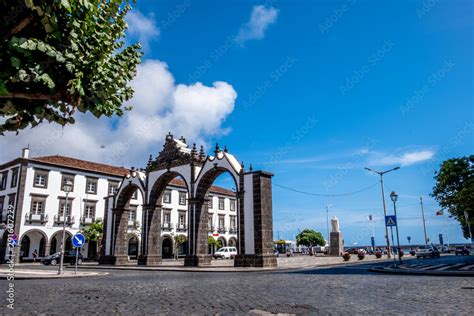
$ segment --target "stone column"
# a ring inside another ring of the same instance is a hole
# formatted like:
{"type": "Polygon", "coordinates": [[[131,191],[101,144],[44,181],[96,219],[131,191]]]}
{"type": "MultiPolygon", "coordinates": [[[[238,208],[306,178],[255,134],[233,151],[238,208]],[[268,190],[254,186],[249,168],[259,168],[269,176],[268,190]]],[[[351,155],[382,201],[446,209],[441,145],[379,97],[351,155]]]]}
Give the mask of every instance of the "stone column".
{"type": "MultiPolygon", "coordinates": [[[[273,236],[272,213],[272,188],[271,179],[273,174],[262,171],[256,171],[252,173],[252,181],[253,203],[246,203],[247,207],[253,207],[253,210],[244,210],[247,216],[253,213],[253,253],[244,253],[237,256],[233,264],[237,267],[273,267],[277,265],[276,257],[273,254],[273,236]]],[[[252,249],[248,244],[245,249],[252,249]]],[[[251,231],[248,227],[245,231],[251,231]]]]}
{"type": "Polygon", "coordinates": [[[128,244],[127,235],[128,225],[129,209],[116,209],[112,212],[115,216],[115,220],[113,223],[115,227],[114,236],[114,245],[113,249],[114,263],[116,265],[124,265],[128,264],[128,244]]]}
{"type": "Polygon", "coordinates": [[[161,212],[162,206],[158,205],[156,206],[150,207],[147,209],[148,215],[144,217],[144,228],[146,225],[146,230],[144,230],[142,239],[144,239],[142,243],[142,254],[139,258],[139,264],[142,265],[154,266],[162,264],[161,247],[161,212]]]}
{"type": "Polygon", "coordinates": [[[211,257],[208,253],[208,199],[189,199],[190,209],[189,219],[188,242],[189,250],[184,263],[185,266],[206,266],[211,265],[211,257]]]}

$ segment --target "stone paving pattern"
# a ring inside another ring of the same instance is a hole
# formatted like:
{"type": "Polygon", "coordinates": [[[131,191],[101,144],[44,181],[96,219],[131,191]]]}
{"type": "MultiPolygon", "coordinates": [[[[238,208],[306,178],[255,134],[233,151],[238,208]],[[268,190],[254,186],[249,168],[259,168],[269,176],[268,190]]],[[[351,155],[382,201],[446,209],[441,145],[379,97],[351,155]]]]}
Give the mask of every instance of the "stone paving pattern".
{"type": "MultiPolygon", "coordinates": [[[[470,299],[474,293],[474,278],[458,277],[440,277],[374,274],[366,270],[375,263],[368,262],[363,265],[354,265],[287,271],[239,273],[137,271],[111,271],[106,276],[72,279],[30,280],[15,280],[16,300],[14,314],[35,313],[60,314],[64,311],[76,314],[103,313],[114,313],[135,315],[164,313],[175,314],[217,314],[248,313],[262,311],[307,314],[443,314],[468,315],[473,311],[470,299]]],[[[0,280],[0,289],[7,289],[7,280],[0,280]]],[[[0,313],[10,313],[3,304],[0,313]]]]}

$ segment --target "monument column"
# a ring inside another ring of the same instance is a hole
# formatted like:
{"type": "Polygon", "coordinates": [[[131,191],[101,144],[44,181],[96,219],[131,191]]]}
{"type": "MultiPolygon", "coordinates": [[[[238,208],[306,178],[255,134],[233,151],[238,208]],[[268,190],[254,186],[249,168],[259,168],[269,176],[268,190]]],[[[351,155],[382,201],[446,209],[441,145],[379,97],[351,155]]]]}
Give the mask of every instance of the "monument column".
{"type": "Polygon", "coordinates": [[[115,228],[114,233],[114,245],[113,249],[114,263],[116,265],[124,265],[128,264],[128,250],[127,233],[128,225],[129,209],[116,209],[112,212],[114,216],[113,223],[115,228]]]}
{"type": "Polygon", "coordinates": [[[157,205],[155,206],[147,207],[146,213],[144,217],[144,221],[146,229],[144,227],[143,235],[142,250],[142,254],[139,259],[139,264],[142,265],[154,266],[162,264],[161,249],[161,213],[162,205],[157,205]]]}
{"type": "Polygon", "coordinates": [[[335,215],[331,220],[332,232],[331,230],[330,236],[330,240],[329,255],[332,256],[341,256],[344,251],[343,241],[343,237],[339,227],[339,221],[335,215]]]}
{"type": "Polygon", "coordinates": [[[188,199],[190,205],[189,209],[191,213],[189,215],[188,243],[189,249],[185,260],[184,266],[206,266],[211,265],[211,257],[208,253],[208,199],[188,199]]]}

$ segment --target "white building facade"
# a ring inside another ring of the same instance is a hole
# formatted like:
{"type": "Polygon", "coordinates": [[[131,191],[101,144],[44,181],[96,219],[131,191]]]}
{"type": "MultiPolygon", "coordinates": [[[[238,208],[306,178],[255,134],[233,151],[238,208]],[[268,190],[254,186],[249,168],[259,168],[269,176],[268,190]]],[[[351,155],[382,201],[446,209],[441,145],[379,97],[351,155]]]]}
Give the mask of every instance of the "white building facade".
{"type": "MultiPolygon", "coordinates": [[[[2,213],[0,231],[0,260],[4,260],[7,250],[6,212],[9,205],[14,208],[14,229],[18,242],[20,260],[25,261],[32,260],[35,250],[40,257],[59,252],[62,239],[63,224],[66,228],[66,249],[72,249],[71,239],[74,234],[83,230],[93,223],[103,219],[107,197],[114,194],[129,170],[125,168],[95,163],[62,156],[52,156],[29,158],[29,149],[24,149],[22,157],[0,165],[0,209],[2,213]],[[73,183],[73,190],[65,196],[64,183],[68,180],[73,183]]],[[[163,258],[170,258],[177,254],[184,255],[186,251],[186,243],[175,249],[174,244],[174,235],[188,235],[188,197],[183,180],[173,179],[169,184],[163,198],[161,237],[163,258]]],[[[235,192],[214,186],[210,190],[208,227],[210,236],[220,241],[223,246],[235,246],[237,242],[237,212],[235,192]]],[[[135,259],[140,252],[143,198],[138,190],[130,202],[130,210],[127,235],[130,259],[135,259]]],[[[88,241],[82,250],[85,258],[97,259],[100,249],[96,242],[88,241]]]]}

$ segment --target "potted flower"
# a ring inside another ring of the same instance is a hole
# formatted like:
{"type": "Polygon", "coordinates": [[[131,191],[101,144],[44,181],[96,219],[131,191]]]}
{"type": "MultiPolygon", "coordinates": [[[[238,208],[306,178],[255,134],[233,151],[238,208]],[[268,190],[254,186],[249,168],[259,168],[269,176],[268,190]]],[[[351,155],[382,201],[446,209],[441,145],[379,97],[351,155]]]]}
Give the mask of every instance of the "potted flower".
{"type": "Polygon", "coordinates": [[[363,260],[365,257],[365,252],[363,251],[359,251],[357,255],[357,256],[359,260],[363,260]]]}
{"type": "Polygon", "coordinates": [[[350,253],[346,252],[344,252],[342,256],[344,261],[349,261],[351,256],[350,253]]]}
{"type": "Polygon", "coordinates": [[[380,251],[376,251],[375,254],[376,258],[378,259],[382,257],[382,252],[380,251]]]}
{"type": "Polygon", "coordinates": [[[413,249],[411,249],[409,253],[410,253],[411,256],[415,256],[416,255],[416,251],[413,249]]]}
{"type": "Polygon", "coordinates": [[[400,258],[404,256],[404,251],[400,249],[399,252],[400,258]]]}

